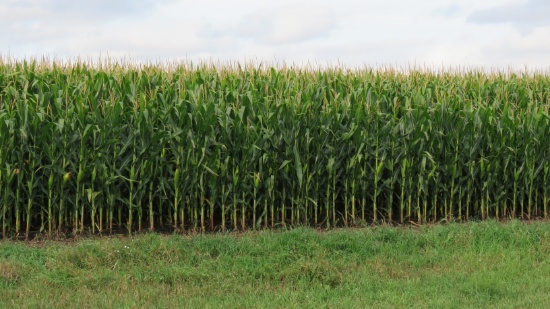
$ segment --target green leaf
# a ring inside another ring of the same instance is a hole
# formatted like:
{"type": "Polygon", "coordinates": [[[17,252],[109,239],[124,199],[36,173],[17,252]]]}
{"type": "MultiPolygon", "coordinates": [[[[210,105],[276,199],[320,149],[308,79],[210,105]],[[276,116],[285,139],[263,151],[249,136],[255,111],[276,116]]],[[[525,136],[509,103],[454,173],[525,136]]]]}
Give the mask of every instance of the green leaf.
{"type": "Polygon", "coordinates": [[[303,179],[303,172],[302,165],[298,151],[298,150],[295,144],[293,148],[295,163],[295,168],[297,175],[299,187],[300,188],[302,187],[303,179]]]}

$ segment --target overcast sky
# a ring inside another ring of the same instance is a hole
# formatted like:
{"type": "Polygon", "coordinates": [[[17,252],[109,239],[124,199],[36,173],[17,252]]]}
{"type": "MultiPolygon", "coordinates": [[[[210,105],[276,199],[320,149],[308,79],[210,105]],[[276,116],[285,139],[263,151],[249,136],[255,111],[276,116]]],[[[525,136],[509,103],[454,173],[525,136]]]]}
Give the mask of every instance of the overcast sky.
{"type": "Polygon", "coordinates": [[[284,62],[298,64],[344,64],[351,67],[392,65],[397,66],[464,67],[479,66],[503,69],[511,68],[550,69],[550,1],[546,0],[419,0],[415,1],[401,0],[367,1],[351,0],[317,1],[208,0],[0,0],[0,55],[18,59],[45,56],[65,59],[106,57],[134,59],[138,61],[199,60],[284,62]]]}

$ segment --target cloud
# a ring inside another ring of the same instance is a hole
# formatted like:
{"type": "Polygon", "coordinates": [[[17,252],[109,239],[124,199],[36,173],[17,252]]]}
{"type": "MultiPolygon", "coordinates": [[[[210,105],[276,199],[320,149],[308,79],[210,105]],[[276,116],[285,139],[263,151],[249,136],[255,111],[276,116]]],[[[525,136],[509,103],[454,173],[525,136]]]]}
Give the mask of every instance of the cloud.
{"type": "Polygon", "coordinates": [[[481,24],[510,23],[517,29],[524,34],[531,32],[534,28],[541,27],[550,26],[550,1],[546,0],[528,0],[527,2],[517,3],[511,3],[499,6],[493,8],[480,10],[476,11],[469,16],[467,20],[474,23],[481,24]]]}
{"type": "Polygon", "coordinates": [[[44,22],[58,19],[62,19],[66,21],[73,21],[92,20],[96,22],[101,22],[107,20],[123,18],[128,16],[137,17],[143,16],[160,4],[173,0],[163,0],[159,1],[147,0],[138,1],[126,0],[119,0],[115,1],[105,0],[91,0],[83,1],[61,0],[22,0],[20,1],[8,0],[6,5],[0,5],[0,14],[3,18],[2,22],[24,22],[33,21],[44,22]]]}
{"type": "Polygon", "coordinates": [[[432,66],[453,65],[499,66],[505,68],[509,64],[543,67],[548,65],[550,27],[548,5],[545,1],[517,1],[503,5],[503,0],[462,0],[428,0],[417,3],[403,0],[373,1],[341,0],[337,2],[328,0],[283,0],[276,2],[264,0],[242,0],[231,2],[220,0],[205,0],[201,2],[186,0],[122,0],[118,1],[102,0],[77,1],[65,0],[2,0],[0,4],[0,52],[17,58],[46,56],[62,58],[110,56],[153,61],[187,60],[254,61],[281,62],[303,64],[389,65],[406,66],[415,64],[432,66]],[[529,29],[523,35],[516,29],[529,29]]]}
{"type": "Polygon", "coordinates": [[[319,5],[312,6],[308,5],[287,5],[268,10],[264,9],[245,16],[235,31],[239,34],[257,41],[270,44],[285,44],[290,43],[303,42],[326,35],[333,28],[335,21],[330,9],[319,5]]]}
{"type": "Polygon", "coordinates": [[[550,37],[550,26],[533,29],[528,35],[521,35],[518,33],[510,33],[489,44],[482,45],[482,50],[488,62],[494,62],[498,59],[505,61],[510,65],[520,68],[523,66],[536,67],[543,67],[550,68],[547,60],[550,53],[550,42],[547,37],[550,37]]]}
{"type": "MultiPolygon", "coordinates": [[[[434,41],[429,43],[425,53],[418,58],[418,62],[437,67],[462,67],[467,68],[472,66],[489,70],[496,69],[507,69],[522,70],[526,68],[530,70],[548,70],[549,66],[547,56],[550,52],[550,42],[546,38],[550,36],[550,27],[541,27],[534,29],[530,34],[522,35],[511,27],[499,27],[492,25],[494,36],[484,40],[468,35],[464,35],[448,41],[434,41]]],[[[483,32],[480,25],[471,25],[466,27],[471,32],[483,32]]]]}
{"type": "Polygon", "coordinates": [[[433,10],[433,14],[437,16],[450,17],[457,17],[462,12],[462,8],[457,4],[455,3],[448,6],[440,7],[433,10]]]}
{"type": "Polygon", "coordinates": [[[109,54],[115,56],[127,56],[131,54],[153,58],[177,54],[172,51],[194,51],[200,43],[195,34],[198,31],[196,25],[186,21],[173,19],[158,23],[163,18],[158,13],[165,5],[175,2],[174,0],[145,0],[141,1],[125,0],[116,1],[102,0],[79,1],[63,0],[25,0],[19,1],[7,0],[8,4],[0,4],[0,27],[6,31],[0,39],[0,43],[10,49],[10,53],[21,56],[39,56],[43,54],[50,54],[61,57],[71,57],[87,55],[109,54]]]}
{"type": "MultiPolygon", "coordinates": [[[[133,4],[134,1],[125,0],[113,2],[102,0],[80,1],[60,0],[56,1],[50,0],[23,0],[19,1],[7,0],[7,3],[0,4],[0,26],[3,30],[3,34],[0,40],[3,45],[11,45],[28,50],[29,47],[42,45],[49,46],[81,37],[92,38],[100,32],[103,27],[124,18],[136,15],[139,7],[133,4]]],[[[140,5],[144,6],[151,0],[146,0],[140,5]]],[[[152,7],[148,7],[142,11],[146,12],[152,7]]],[[[150,2],[150,6],[155,4],[150,2]]]]}

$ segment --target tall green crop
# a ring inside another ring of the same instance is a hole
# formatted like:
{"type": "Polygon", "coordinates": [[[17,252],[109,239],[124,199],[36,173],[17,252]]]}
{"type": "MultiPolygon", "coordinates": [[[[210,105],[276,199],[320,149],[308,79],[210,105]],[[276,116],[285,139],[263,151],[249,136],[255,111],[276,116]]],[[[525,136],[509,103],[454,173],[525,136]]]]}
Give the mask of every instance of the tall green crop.
{"type": "Polygon", "coordinates": [[[429,222],[512,217],[535,218],[548,216],[550,166],[550,149],[545,141],[550,131],[550,76],[540,73],[433,72],[334,68],[328,69],[276,67],[195,65],[188,63],[170,66],[109,63],[95,66],[84,63],[63,64],[32,61],[2,61],[0,67],[0,219],[4,238],[24,232],[26,237],[45,230],[49,233],[102,233],[106,231],[169,228],[180,230],[252,229],[290,225],[355,226],[373,222],[429,222]]]}

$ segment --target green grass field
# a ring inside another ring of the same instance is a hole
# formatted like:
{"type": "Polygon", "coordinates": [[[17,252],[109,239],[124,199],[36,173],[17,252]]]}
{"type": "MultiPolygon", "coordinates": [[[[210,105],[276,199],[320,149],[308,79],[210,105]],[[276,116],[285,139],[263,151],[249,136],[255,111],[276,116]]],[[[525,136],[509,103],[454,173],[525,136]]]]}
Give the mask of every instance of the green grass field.
{"type": "Polygon", "coordinates": [[[358,229],[319,231],[309,228],[299,228],[287,231],[270,231],[185,236],[148,234],[138,236],[84,239],[76,241],[28,243],[6,241],[0,242],[0,307],[31,308],[294,308],[395,308],[403,307],[438,308],[550,308],[550,224],[546,221],[500,223],[488,220],[487,222],[414,227],[397,227],[381,226],[358,229]]]}

